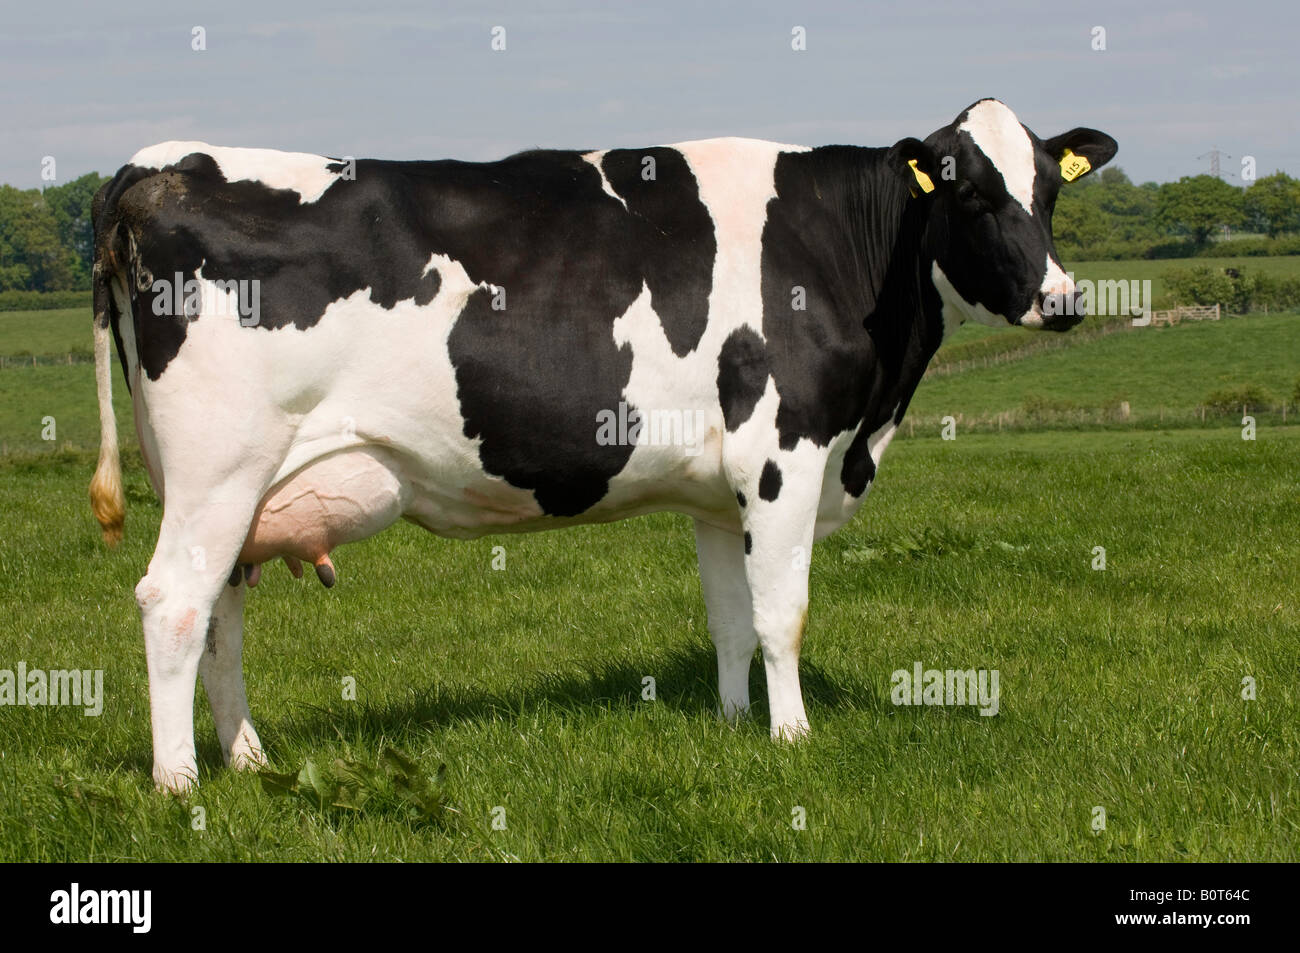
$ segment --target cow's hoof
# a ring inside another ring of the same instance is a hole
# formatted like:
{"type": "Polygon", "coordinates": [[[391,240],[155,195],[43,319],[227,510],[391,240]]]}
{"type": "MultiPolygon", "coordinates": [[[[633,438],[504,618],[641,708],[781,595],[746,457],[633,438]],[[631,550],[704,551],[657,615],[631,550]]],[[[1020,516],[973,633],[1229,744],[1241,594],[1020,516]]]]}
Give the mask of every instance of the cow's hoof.
{"type": "Polygon", "coordinates": [[[183,796],[189,793],[197,784],[197,772],[195,766],[182,766],[175,770],[167,769],[155,764],[153,770],[153,777],[156,790],[161,793],[183,796]]]}
{"type": "Polygon", "coordinates": [[[263,752],[259,749],[237,751],[232,753],[229,764],[230,768],[235,771],[255,771],[267,765],[267,760],[263,752]]]}
{"type": "Polygon", "coordinates": [[[256,771],[267,764],[267,759],[256,737],[248,738],[241,736],[233,747],[228,760],[228,764],[231,769],[237,771],[256,771]]]}
{"type": "Polygon", "coordinates": [[[714,709],[718,718],[734,726],[749,717],[750,711],[748,703],[743,704],[730,700],[724,700],[721,705],[714,709]]]}
{"type": "Polygon", "coordinates": [[[789,743],[797,742],[808,736],[810,728],[807,722],[801,721],[792,723],[771,726],[771,736],[773,741],[789,743]]]}

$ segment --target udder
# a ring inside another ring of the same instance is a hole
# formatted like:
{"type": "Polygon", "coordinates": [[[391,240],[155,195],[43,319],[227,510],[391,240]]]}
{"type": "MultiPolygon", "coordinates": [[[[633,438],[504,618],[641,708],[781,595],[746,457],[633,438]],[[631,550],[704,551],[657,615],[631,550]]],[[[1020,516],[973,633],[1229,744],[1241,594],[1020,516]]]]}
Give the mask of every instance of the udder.
{"type": "Polygon", "coordinates": [[[328,553],[335,547],[372,536],[399,519],[408,504],[409,492],[390,456],[375,448],[338,453],[308,465],[272,489],[260,504],[238,559],[240,563],[256,565],[278,557],[308,561],[317,566],[323,582],[334,582],[328,553]]]}

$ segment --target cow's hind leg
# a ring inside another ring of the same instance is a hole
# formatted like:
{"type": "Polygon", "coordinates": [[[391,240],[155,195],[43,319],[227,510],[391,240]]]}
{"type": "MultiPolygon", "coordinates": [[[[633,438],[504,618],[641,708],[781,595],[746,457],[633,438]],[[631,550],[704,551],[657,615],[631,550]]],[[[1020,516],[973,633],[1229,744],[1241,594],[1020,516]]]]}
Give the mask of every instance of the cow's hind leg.
{"type": "Polygon", "coordinates": [[[214,608],[199,666],[199,671],[210,703],[223,757],[228,765],[237,770],[264,765],[265,760],[257,734],[252,724],[245,688],[242,663],[243,607],[246,586],[241,574],[236,569],[235,582],[223,588],[214,608]]]}
{"type": "MultiPolygon", "coordinates": [[[[193,727],[193,705],[197,673],[207,645],[209,625],[233,569],[263,488],[243,482],[214,487],[197,502],[168,493],[158,544],[146,574],[135,590],[142,614],[150,688],[155,783],[161,789],[183,793],[197,777],[193,727]]],[[[223,706],[232,702],[227,684],[216,692],[223,706]]],[[[217,630],[224,629],[219,616],[217,630]]]]}
{"type": "Polygon", "coordinates": [[[753,609],[745,573],[745,556],[743,539],[735,534],[696,520],[695,526],[697,550],[702,586],[708,614],[708,624],[717,655],[721,714],[731,721],[747,712],[750,704],[749,689],[749,669],[758,638],[753,626],[753,609]]]}

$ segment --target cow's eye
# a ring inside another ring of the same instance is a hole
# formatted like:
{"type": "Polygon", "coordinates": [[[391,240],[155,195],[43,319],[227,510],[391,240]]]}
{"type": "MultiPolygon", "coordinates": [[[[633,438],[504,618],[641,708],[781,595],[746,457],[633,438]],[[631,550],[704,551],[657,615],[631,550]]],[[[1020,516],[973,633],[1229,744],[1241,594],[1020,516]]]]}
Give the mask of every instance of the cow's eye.
{"type": "Polygon", "coordinates": [[[964,210],[971,214],[983,214],[991,210],[988,202],[970,181],[961,182],[956,191],[957,198],[964,210]]]}

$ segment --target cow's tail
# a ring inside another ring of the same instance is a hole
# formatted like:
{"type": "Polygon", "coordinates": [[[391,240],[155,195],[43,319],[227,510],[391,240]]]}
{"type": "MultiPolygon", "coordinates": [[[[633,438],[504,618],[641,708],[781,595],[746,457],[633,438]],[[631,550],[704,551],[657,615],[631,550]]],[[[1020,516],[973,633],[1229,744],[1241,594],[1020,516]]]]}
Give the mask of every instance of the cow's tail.
{"type": "MultiPolygon", "coordinates": [[[[115,415],[112,400],[112,365],[111,286],[113,267],[112,241],[100,241],[97,235],[93,273],[93,330],[96,379],[100,424],[100,449],[97,467],[89,487],[92,510],[102,529],[104,541],[114,547],[123,537],[125,517],[125,504],[115,415]]],[[[97,214],[96,231],[100,232],[97,214]]]]}

